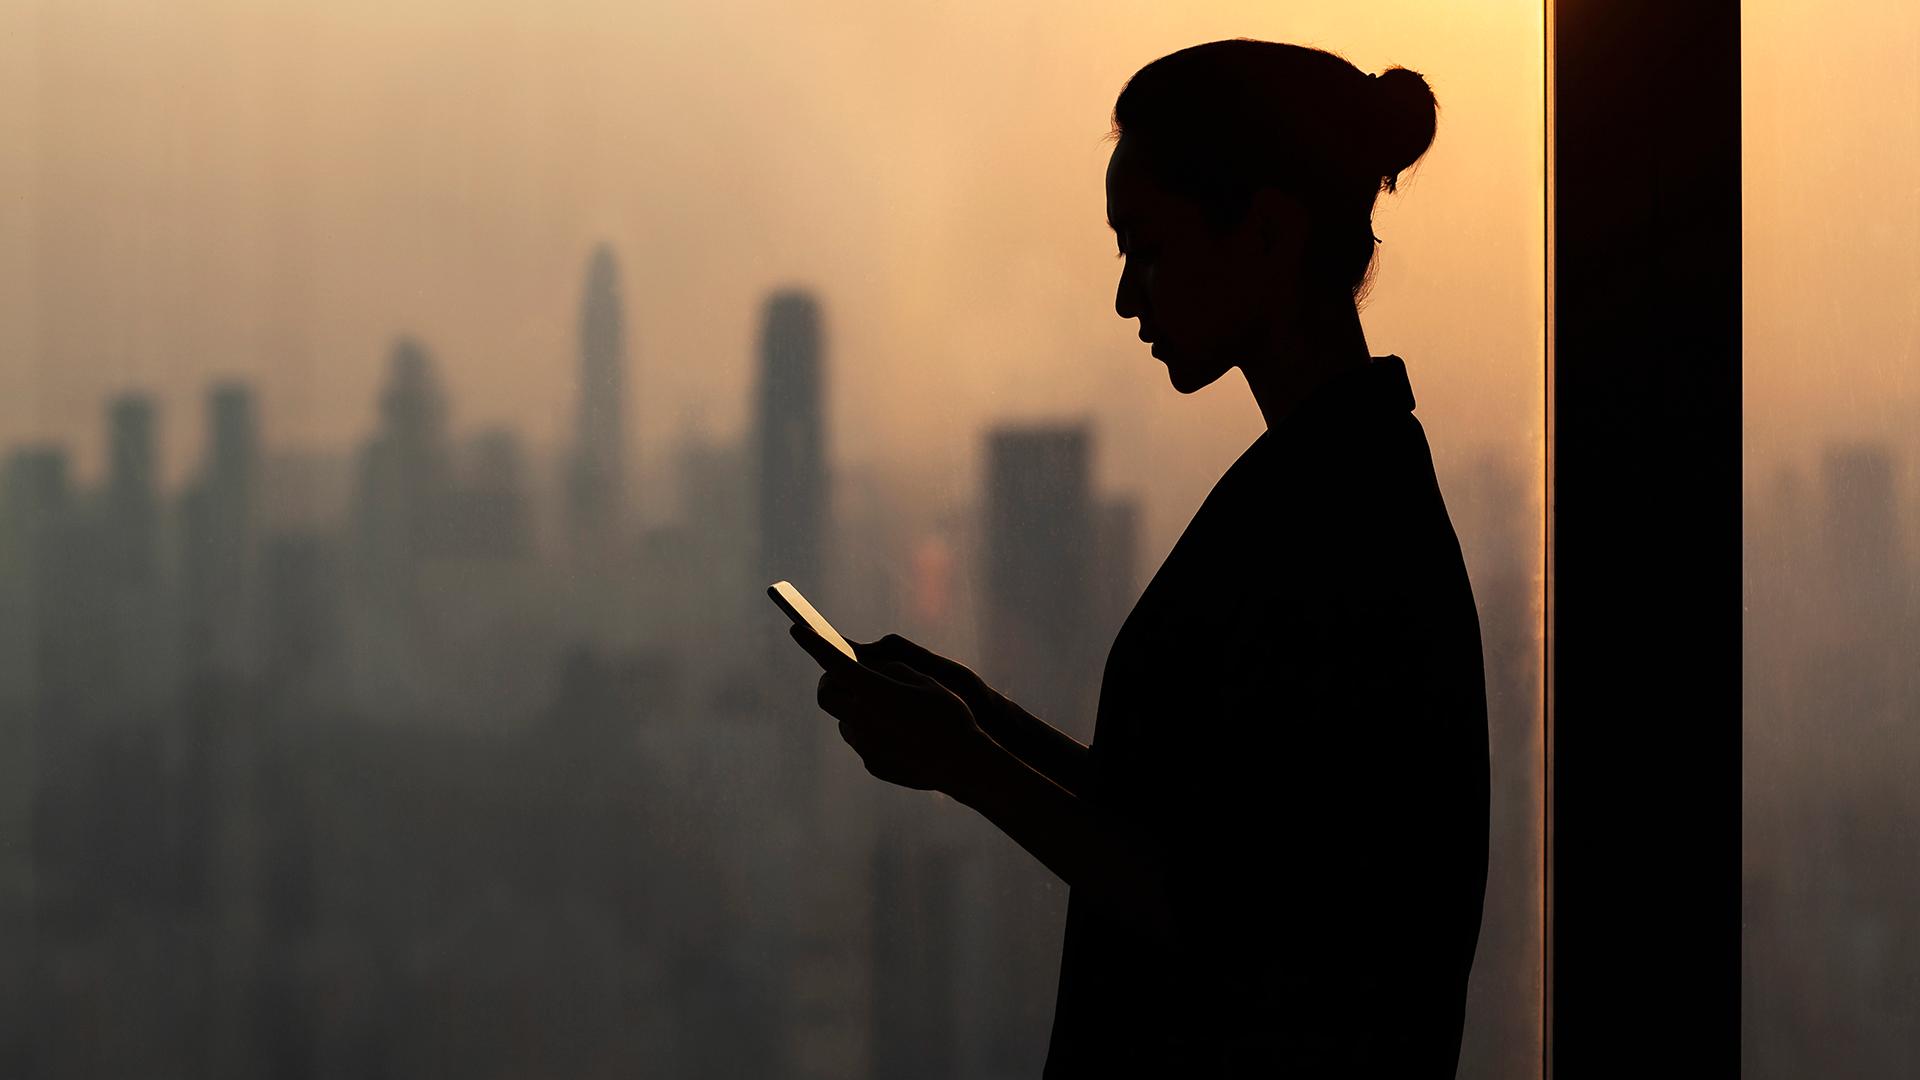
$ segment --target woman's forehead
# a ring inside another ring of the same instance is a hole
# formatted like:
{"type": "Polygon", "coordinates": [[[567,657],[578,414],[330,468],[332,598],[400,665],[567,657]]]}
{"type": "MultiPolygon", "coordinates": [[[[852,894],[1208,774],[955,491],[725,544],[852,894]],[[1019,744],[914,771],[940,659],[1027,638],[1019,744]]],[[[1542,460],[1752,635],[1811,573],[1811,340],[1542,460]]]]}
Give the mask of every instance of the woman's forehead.
{"type": "Polygon", "coordinates": [[[1125,225],[1127,220],[1149,212],[1154,201],[1154,189],[1138,158],[1136,149],[1123,136],[1110,158],[1106,175],[1107,211],[1110,224],[1117,227],[1125,225]]]}

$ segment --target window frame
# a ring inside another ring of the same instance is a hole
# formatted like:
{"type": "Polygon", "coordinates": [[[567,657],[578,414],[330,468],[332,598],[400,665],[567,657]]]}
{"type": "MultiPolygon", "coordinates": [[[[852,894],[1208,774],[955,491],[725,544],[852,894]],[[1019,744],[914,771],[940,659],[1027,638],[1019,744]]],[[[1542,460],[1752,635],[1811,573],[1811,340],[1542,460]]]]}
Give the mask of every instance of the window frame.
{"type": "Polygon", "coordinates": [[[1545,757],[1543,1074],[1567,1077],[1628,1075],[1646,1069],[1655,1046],[1660,1074],[1737,1077],[1740,1062],[1741,518],[1742,303],[1740,10],[1737,0],[1682,4],[1637,0],[1549,0],[1547,7],[1547,474],[1545,636],[1545,757]]]}

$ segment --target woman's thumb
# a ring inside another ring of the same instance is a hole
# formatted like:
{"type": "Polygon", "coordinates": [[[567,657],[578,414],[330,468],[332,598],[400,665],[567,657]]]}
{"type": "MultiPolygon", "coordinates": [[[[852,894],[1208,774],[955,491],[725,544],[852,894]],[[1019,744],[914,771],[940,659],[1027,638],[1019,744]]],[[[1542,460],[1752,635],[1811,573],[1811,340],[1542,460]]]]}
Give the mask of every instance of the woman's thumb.
{"type": "Polygon", "coordinates": [[[918,666],[931,654],[919,645],[897,634],[887,634],[881,638],[868,643],[855,643],[856,651],[864,658],[871,657],[877,662],[899,661],[918,666]]]}
{"type": "Polygon", "coordinates": [[[942,686],[937,680],[904,662],[896,660],[880,664],[878,671],[901,682],[917,686],[942,686]]]}

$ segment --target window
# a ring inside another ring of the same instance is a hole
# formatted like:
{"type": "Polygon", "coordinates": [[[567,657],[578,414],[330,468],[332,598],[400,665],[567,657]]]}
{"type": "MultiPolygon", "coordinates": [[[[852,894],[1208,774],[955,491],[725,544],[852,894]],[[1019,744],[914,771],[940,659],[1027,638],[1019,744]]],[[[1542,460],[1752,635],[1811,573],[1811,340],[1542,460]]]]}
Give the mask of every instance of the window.
{"type": "Polygon", "coordinates": [[[1744,709],[1742,891],[1741,1074],[1758,1078],[1814,1075],[1896,1076],[1917,1068],[1910,976],[1918,961],[1913,899],[1920,891],[1910,850],[1917,805],[1901,763],[1912,759],[1917,699],[1911,675],[1920,622],[1916,622],[1914,431],[1917,256],[1920,228],[1907,199],[1885,197],[1882,178],[1914,168],[1920,149],[1911,103],[1920,14],[1904,4],[1820,12],[1805,3],[1742,5],[1742,135],[1745,371],[1744,478],[1744,709]]]}
{"type": "Polygon", "coordinates": [[[1181,46],[1240,34],[1334,48],[1367,72],[1403,64],[1427,75],[1443,110],[1434,148],[1375,213],[1381,264],[1364,320],[1372,353],[1404,357],[1481,610],[1493,738],[1493,857],[1460,1075],[1535,1076],[1542,1052],[1547,13],[1537,4],[1287,5],[971,4],[557,3],[82,6],[27,0],[1,15],[0,350],[0,956],[0,1072],[10,1075],[1036,1076],[1047,1045],[1066,892],[1021,850],[963,807],[873,782],[813,702],[813,675],[761,590],[787,577],[855,639],[898,632],[977,666],[996,686],[1086,740],[1111,636],[1213,482],[1262,429],[1240,374],[1183,397],[1115,313],[1112,240],[1101,217],[1108,110],[1134,69],[1181,46]],[[1015,589],[995,566],[1033,572],[1044,593],[1015,589]]]}

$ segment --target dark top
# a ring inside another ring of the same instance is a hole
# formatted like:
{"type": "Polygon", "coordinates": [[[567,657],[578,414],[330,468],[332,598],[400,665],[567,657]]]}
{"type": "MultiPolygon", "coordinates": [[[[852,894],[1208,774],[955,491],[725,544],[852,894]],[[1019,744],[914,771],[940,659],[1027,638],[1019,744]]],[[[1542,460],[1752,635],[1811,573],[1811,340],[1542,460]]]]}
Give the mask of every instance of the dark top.
{"type": "Polygon", "coordinates": [[[1172,934],[1157,933],[1083,886],[1071,890],[1046,1078],[1110,1075],[1251,1075],[1453,1077],[1459,1054],[1468,977],[1479,932],[1487,866],[1489,787],[1485,686],[1477,609],[1401,359],[1386,355],[1327,383],[1253,443],[1217,482],[1119,630],[1105,667],[1089,761],[1088,799],[1101,823],[1122,831],[1165,872],[1172,934]]]}

